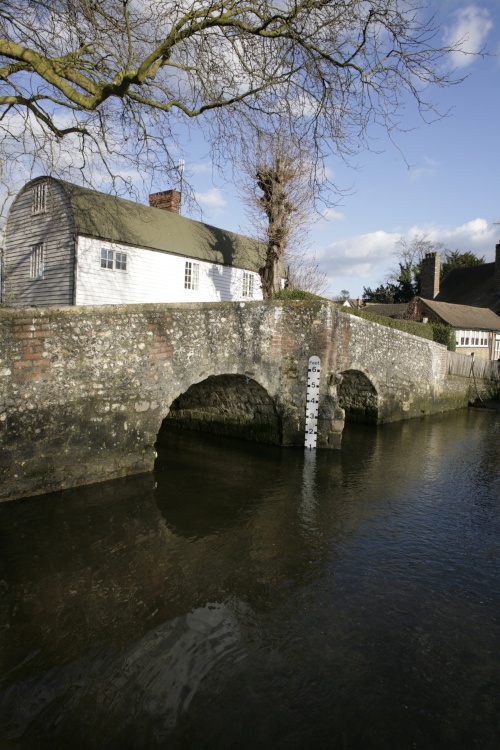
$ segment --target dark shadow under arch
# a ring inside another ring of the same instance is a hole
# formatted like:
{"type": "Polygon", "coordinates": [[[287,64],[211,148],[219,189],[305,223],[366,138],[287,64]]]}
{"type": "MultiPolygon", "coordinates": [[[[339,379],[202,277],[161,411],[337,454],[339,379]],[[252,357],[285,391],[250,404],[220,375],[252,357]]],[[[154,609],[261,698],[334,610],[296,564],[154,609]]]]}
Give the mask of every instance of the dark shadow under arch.
{"type": "Polygon", "coordinates": [[[376,390],[369,378],[360,371],[354,370],[342,371],[342,380],[338,387],[339,404],[345,411],[345,416],[346,422],[357,422],[367,424],[378,424],[378,395],[376,390]]]}
{"type": "Polygon", "coordinates": [[[227,375],[211,376],[200,382],[195,384],[173,401],[168,415],[163,421],[159,436],[159,441],[162,430],[187,429],[267,443],[281,444],[281,422],[272,398],[264,388],[254,380],[243,375],[227,375]]]}

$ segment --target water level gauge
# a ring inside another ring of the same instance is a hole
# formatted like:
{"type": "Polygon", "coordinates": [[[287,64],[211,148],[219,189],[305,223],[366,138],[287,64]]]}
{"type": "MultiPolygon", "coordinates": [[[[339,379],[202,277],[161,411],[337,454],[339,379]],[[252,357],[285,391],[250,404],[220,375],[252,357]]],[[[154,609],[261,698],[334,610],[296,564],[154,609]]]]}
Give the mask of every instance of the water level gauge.
{"type": "Polygon", "coordinates": [[[311,449],[316,447],[317,439],[318,415],[320,376],[320,358],[317,356],[310,356],[308,363],[308,375],[307,380],[306,403],[305,438],[305,447],[311,449]]]}

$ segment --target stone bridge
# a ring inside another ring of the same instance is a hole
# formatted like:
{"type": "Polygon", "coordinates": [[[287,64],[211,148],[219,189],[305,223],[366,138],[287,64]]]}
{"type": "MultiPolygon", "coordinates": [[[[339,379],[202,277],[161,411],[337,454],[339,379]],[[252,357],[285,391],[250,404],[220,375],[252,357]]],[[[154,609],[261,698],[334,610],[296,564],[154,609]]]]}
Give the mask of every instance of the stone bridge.
{"type": "Polygon", "coordinates": [[[266,302],[53,308],[0,309],[0,499],[10,499],[152,470],[155,462],[155,444],[164,419],[170,424],[292,446],[304,446],[306,384],[308,357],[316,354],[321,360],[319,399],[318,448],[340,448],[344,419],[375,423],[404,419],[467,405],[469,382],[457,383],[446,375],[446,349],[438,344],[348,315],[332,304],[321,301],[309,303],[266,302]]]}

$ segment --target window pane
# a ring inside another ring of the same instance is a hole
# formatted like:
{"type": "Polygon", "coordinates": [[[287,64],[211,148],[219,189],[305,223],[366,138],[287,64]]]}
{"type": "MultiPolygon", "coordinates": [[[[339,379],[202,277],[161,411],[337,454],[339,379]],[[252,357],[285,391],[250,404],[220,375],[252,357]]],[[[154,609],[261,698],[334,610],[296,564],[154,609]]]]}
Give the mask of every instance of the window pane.
{"type": "Polygon", "coordinates": [[[122,252],[116,252],[115,261],[115,269],[125,271],[126,269],[127,254],[122,252]]]}
{"type": "Polygon", "coordinates": [[[113,250],[107,250],[103,248],[101,251],[101,268],[109,269],[113,269],[113,250]]]}
{"type": "Polygon", "coordinates": [[[44,246],[42,242],[40,244],[33,246],[30,253],[30,278],[42,278],[44,270],[44,246]]]}
{"type": "Polygon", "coordinates": [[[243,279],[243,285],[242,296],[252,298],[254,289],[254,278],[250,272],[244,272],[243,279]]]}
{"type": "Polygon", "coordinates": [[[186,261],[185,266],[185,273],[184,286],[187,290],[192,288],[192,263],[188,261],[186,261]]]}
{"type": "Polygon", "coordinates": [[[47,194],[47,183],[40,183],[33,187],[32,196],[32,213],[36,214],[45,212],[47,204],[46,198],[47,194]]]}

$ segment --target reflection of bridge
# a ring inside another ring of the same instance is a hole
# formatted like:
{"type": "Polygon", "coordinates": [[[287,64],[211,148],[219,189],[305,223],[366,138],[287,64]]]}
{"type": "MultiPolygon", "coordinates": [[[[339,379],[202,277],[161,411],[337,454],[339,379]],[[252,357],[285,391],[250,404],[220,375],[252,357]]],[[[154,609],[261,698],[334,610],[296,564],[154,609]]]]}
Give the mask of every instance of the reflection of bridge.
{"type": "Polygon", "coordinates": [[[377,423],[407,418],[466,405],[469,380],[446,377],[446,349],[432,342],[353,317],[329,303],[235,303],[84,307],[55,310],[49,308],[0,311],[0,443],[0,498],[18,497],[153,469],[155,454],[155,442],[162,422],[167,416],[179,425],[288,445],[303,445],[307,364],[310,354],[321,357],[318,447],[339,448],[345,419],[377,423]]]}

